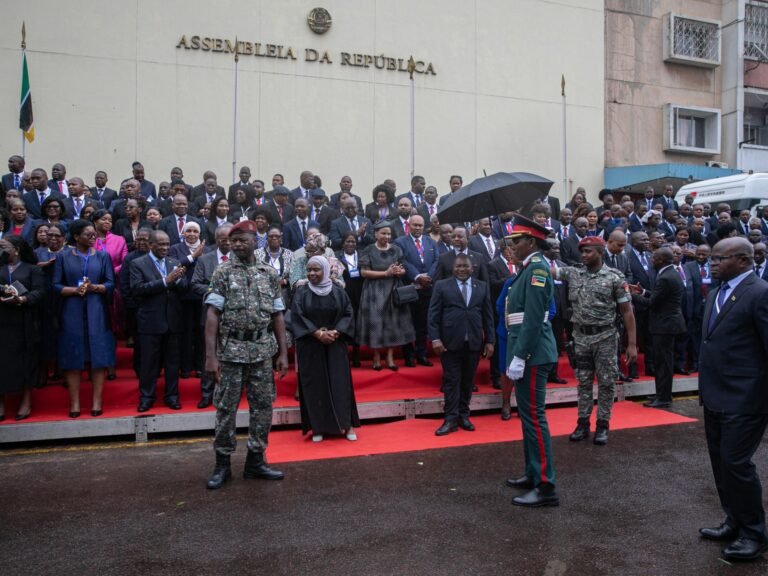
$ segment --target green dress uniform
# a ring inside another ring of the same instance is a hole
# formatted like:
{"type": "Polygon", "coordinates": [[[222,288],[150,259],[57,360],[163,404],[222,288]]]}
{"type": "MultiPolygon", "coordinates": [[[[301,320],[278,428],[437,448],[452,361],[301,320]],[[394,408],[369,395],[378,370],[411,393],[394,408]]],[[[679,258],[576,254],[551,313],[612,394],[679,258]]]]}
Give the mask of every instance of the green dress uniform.
{"type": "Polygon", "coordinates": [[[217,454],[228,456],[234,452],[236,445],[236,415],[243,388],[249,405],[248,451],[260,455],[265,451],[272,419],[272,406],[275,396],[275,389],[272,360],[279,348],[271,324],[271,318],[274,313],[284,311],[285,307],[281,296],[280,277],[271,266],[257,261],[251,264],[241,262],[233,253],[230,259],[218,266],[212,277],[205,302],[221,311],[217,347],[217,355],[220,362],[221,378],[215,389],[213,402],[217,410],[216,415],[214,448],[217,454]]]}
{"type": "Polygon", "coordinates": [[[519,414],[522,421],[526,476],[532,479],[535,488],[544,483],[555,486],[555,473],[552,461],[551,439],[545,412],[546,382],[547,376],[559,356],[548,316],[549,308],[554,295],[554,283],[548,266],[539,252],[534,252],[524,262],[516,280],[509,288],[506,297],[507,354],[506,359],[507,367],[515,356],[526,361],[523,377],[515,382],[515,393],[519,414]]]}
{"type": "Polygon", "coordinates": [[[598,419],[606,422],[610,420],[618,371],[617,357],[618,335],[616,329],[616,313],[618,304],[632,302],[627,283],[620,272],[604,264],[597,272],[591,272],[585,268],[563,267],[558,269],[558,277],[569,284],[569,300],[573,305],[574,372],[578,382],[578,418],[588,421],[593,410],[593,382],[596,374],[598,383],[598,419]]]}

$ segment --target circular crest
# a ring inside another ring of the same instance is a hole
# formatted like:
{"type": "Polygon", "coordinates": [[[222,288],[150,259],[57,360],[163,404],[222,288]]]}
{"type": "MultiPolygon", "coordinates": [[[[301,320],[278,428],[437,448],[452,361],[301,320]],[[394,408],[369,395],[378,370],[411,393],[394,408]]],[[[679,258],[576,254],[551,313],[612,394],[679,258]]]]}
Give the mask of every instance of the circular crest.
{"type": "Polygon", "coordinates": [[[310,11],[307,19],[309,27],[315,34],[323,34],[329,30],[332,24],[332,18],[329,12],[325,8],[317,7],[310,11]]]}

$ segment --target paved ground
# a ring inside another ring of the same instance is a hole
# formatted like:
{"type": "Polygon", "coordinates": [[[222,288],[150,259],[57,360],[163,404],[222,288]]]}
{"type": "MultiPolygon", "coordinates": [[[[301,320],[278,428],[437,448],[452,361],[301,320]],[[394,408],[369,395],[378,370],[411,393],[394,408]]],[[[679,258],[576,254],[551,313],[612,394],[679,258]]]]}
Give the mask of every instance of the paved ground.
{"type": "MultiPolygon", "coordinates": [[[[701,423],[690,424],[613,432],[607,449],[556,438],[554,448],[562,505],[554,509],[528,510],[509,505],[516,491],[503,487],[504,478],[520,472],[521,445],[514,443],[282,465],[287,477],[283,482],[244,481],[240,476],[243,454],[236,456],[237,478],[220,492],[209,492],[203,487],[213,459],[209,442],[201,440],[133,448],[107,444],[39,454],[0,452],[1,478],[6,497],[0,507],[1,573],[14,576],[42,574],[165,575],[223,574],[360,575],[475,575],[510,574],[556,576],[589,575],[767,575],[768,561],[733,566],[719,560],[719,544],[699,541],[697,527],[722,521],[711,479],[701,423]]],[[[676,411],[699,417],[695,400],[676,402],[676,411]]],[[[768,478],[768,446],[758,452],[758,465],[764,479],[768,478]]]]}

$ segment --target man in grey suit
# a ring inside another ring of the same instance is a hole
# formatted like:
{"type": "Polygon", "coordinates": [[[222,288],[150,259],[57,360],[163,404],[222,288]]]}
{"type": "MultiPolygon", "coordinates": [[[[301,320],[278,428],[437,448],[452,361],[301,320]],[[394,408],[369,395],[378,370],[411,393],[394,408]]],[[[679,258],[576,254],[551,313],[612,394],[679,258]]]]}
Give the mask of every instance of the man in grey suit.
{"type": "MultiPolygon", "coordinates": [[[[217,228],[215,234],[215,241],[216,249],[206,252],[197,260],[191,282],[191,290],[199,299],[204,299],[208,292],[210,281],[216,268],[222,263],[228,261],[230,245],[229,240],[229,233],[234,224],[226,223],[217,228]]],[[[200,380],[201,398],[197,407],[201,409],[211,406],[215,383],[205,371],[200,380]]],[[[204,327],[207,309],[204,305],[200,324],[204,327]]]]}

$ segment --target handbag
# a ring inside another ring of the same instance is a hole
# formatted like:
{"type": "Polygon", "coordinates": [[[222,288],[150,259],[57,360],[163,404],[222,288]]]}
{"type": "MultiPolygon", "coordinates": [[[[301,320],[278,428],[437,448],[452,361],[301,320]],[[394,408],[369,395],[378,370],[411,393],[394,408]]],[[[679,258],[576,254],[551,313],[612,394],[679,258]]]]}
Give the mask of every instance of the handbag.
{"type": "Polygon", "coordinates": [[[412,283],[407,285],[401,285],[394,288],[392,295],[394,304],[397,306],[403,306],[418,301],[418,293],[416,288],[412,283]]]}

